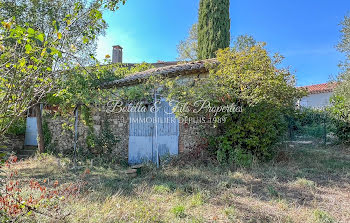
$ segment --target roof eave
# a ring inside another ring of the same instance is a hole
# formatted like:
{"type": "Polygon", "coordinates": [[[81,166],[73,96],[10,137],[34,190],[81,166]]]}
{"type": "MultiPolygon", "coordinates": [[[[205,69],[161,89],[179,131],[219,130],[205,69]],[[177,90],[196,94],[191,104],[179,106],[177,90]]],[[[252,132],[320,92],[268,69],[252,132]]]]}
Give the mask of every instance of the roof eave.
{"type": "Polygon", "coordinates": [[[151,77],[154,76],[162,78],[170,78],[187,75],[196,74],[200,74],[208,72],[209,70],[206,64],[218,64],[217,59],[209,59],[207,60],[199,61],[188,63],[168,66],[160,68],[156,68],[152,69],[142,72],[135,73],[134,75],[121,79],[101,84],[99,88],[105,89],[123,87],[136,85],[144,82],[151,77]]]}

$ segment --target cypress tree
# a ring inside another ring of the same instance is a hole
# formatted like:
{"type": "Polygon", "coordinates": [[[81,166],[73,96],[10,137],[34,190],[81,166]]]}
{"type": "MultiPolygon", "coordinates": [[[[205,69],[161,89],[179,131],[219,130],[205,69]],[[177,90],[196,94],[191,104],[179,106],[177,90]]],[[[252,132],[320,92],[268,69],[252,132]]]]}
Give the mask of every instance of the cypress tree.
{"type": "Polygon", "coordinates": [[[215,52],[219,49],[227,48],[230,44],[230,23],[229,10],[230,0],[200,0],[199,14],[198,23],[198,59],[206,59],[215,57],[215,52]]]}

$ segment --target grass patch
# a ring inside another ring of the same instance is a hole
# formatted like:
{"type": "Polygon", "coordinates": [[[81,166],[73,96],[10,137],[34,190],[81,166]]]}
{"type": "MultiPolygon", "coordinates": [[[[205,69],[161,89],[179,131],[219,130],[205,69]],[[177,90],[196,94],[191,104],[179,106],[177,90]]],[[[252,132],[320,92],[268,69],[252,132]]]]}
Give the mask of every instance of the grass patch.
{"type": "MultiPolygon", "coordinates": [[[[51,156],[46,154],[22,161],[12,167],[18,171],[17,179],[24,182],[33,179],[51,182],[57,181],[63,185],[82,180],[88,183],[78,196],[71,197],[67,196],[59,203],[62,213],[57,214],[68,215],[63,222],[194,222],[249,222],[252,218],[256,222],[347,222],[350,218],[349,205],[350,180],[349,175],[350,150],[332,146],[327,147],[307,144],[288,147],[281,152],[288,154],[288,161],[280,162],[261,163],[249,169],[231,169],[220,167],[210,163],[203,165],[189,163],[180,165],[172,164],[165,165],[158,169],[151,165],[147,165],[136,178],[127,177],[125,173],[126,168],[122,165],[114,165],[93,166],[89,163],[81,163],[78,169],[71,169],[72,163],[69,159],[51,156]],[[89,171],[85,173],[88,167],[89,171]]],[[[36,215],[22,220],[22,222],[52,222],[53,220],[40,215],[36,215]]],[[[21,193],[28,195],[29,190],[25,189],[21,193]]],[[[1,178],[5,173],[0,173],[1,178]]],[[[5,168],[5,172],[10,171],[5,168]]]]}
{"type": "Polygon", "coordinates": [[[181,205],[178,205],[174,206],[171,210],[171,214],[172,212],[175,216],[175,217],[179,218],[183,218],[186,217],[185,210],[185,206],[181,205]]]}
{"type": "Polygon", "coordinates": [[[167,185],[155,185],[153,188],[154,192],[158,193],[163,194],[169,193],[171,190],[169,186],[167,185]]]}
{"type": "Polygon", "coordinates": [[[315,223],[332,223],[336,222],[334,218],[328,213],[325,211],[319,210],[315,210],[313,213],[313,219],[315,223]]]}
{"type": "Polygon", "coordinates": [[[311,189],[315,189],[316,185],[316,183],[314,181],[305,179],[306,178],[297,178],[297,180],[293,183],[298,186],[307,188],[311,189]]]}

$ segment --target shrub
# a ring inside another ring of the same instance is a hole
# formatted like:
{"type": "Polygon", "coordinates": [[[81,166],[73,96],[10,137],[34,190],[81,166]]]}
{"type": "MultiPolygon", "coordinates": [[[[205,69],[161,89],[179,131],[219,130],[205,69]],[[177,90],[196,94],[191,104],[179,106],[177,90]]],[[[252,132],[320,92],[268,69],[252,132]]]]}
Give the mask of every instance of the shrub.
{"type": "MultiPolygon", "coordinates": [[[[336,95],[333,95],[331,99],[332,107],[330,108],[331,116],[333,120],[334,126],[334,130],[336,135],[342,143],[349,144],[350,142],[350,108],[347,104],[346,100],[342,95],[341,90],[338,94],[336,88],[335,94],[336,95]]],[[[342,88],[341,84],[340,86],[336,87],[338,88],[342,88]]]]}
{"type": "Polygon", "coordinates": [[[255,156],[261,160],[267,160],[271,159],[273,154],[272,145],[279,141],[280,137],[282,136],[286,129],[287,124],[281,112],[270,108],[267,104],[260,104],[253,107],[248,107],[240,114],[229,117],[223,127],[224,131],[222,135],[218,137],[211,137],[210,150],[215,152],[218,160],[222,163],[227,162],[243,167],[250,167],[252,164],[255,156]]]}
{"type": "MultiPolygon", "coordinates": [[[[20,118],[15,120],[7,130],[7,132],[5,133],[12,135],[24,135],[26,130],[26,119],[23,117],[20,118]]],[[[0,121],[1,122],[5,123],[10,121],[11,120],[4,119],[0,121]]]]}
{"type": "Polygon", "coordinates": [[[165,84],[169,92],[168,100],[176,100],[194,109],[175,111],[178,116],[197,116],[209,118],[218,130],[219,137],[211,137],[209,149],[221,163],[235,163],[244,166],[250,166],[254,156],[262,160],[270,159],[273,153],[272,149],[274,145],[286,131],[287,123],[283,114],[293,111],[297,98],[301,97],[304,92],[294,87],[294,78],[287,69],[278,69],[277,65],[281,62],[281,58],[278,54],[271,58],[263,43],[258,43],[247,47],[219,50],[217,54],[218,65],[210,67],[210,74],[205,78],[200,78],[185,83],[177,81],[169,81],[165,84]],[[230,106],[235,108],[234,110],[213,112],[207,109],[203,109],[199,112],[192,112],[197,108],[200,101],[205,102],[207,108],[223,108],[223,106],[230,106]]]}
{"type": "Polygon", "coordinates": [[[293,132],[291,136],[292,139],[295,134],[299,136],[305,136],[309,137],[322,138],[326,137],[327,133],[334,131],[334,120],[326,109],[322,110],[318,109],[307,108],[303,108],[292,116],[288,116],[287,118],[289,122],[289,130],[293,132]]]}
{"type": "Polygon", "coordinates": [[[334,91],[334,93],[331,99],[332,106],[331,109],[331,113],[334,118],[335,122],[336,130],[336,134],[341,141],[341,142],[349,144],[350,142],[350,65],[349,61],[350,57],[350,17],[346,15],[341,24],[342,25],[341,34],[342,32],[341,39],[337,47],[339,51],[345,54],[346,58],[344,62],[339,65],[342,71],[339,75],[337,85],[334,91]]]}
{"type": "Polygon", "coordinates": [[[185,207],[182,205],[178,205],[174,207],[171,210],[171,211],[176,217],[180,218],[184,218],[186,216],[185,211],[185,207]]]}

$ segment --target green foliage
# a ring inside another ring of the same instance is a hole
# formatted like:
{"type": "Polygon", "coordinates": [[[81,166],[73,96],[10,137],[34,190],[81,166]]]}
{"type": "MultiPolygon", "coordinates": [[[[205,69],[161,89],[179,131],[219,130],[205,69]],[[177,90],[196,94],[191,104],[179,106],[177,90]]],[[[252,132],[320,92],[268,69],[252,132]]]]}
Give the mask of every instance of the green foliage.
{"type": "Polygon", "coordinates": [[[350,143],[350,17],[346,15],[342,22],[342,26],[341,33],[342,33],[341,40],[337,47],[340,52],[344,53],[346,58],[344,62],[339,65],[342,70],[338,77],[337,85],[333,95],[331,99],[332,106],[330,109],[332,116],[335,120],[336,134],[340,140],[344,143],[350,143]]]}
{"type": "Polygon", "coordinates": [[[224,209],[224,213],[230,221],[235,222],[237,221],[237,213],[236,209],[232,206],[233,207],[229,207],[224,209]]]}
{"type": "MultiPolygon", "coordinates": [[[[24,135],[26,130],[26,119],[23,117],[21,117],[13,122],[12,124],[8,129],[6,133],[6,134],[15,135],[24,135]]],[[[4,119],[0,121],[3,122],[11,122],[8,120],[4,119]]]]}
{"type": "Polygon", "coordinates": [[[197,54],[199,59],[206,59],[215,57],[215,52],[219,49],[223,49],[229,47],[230,43],[230,21],[229,12],[230,0],[201,0],[199,8],[198,25],[198,50],[197,54]]]}
{"type": "Polygon", "coordinates": [[[204,204],[204,201],[202,193],[198,192],[194,194],[193,193],[191,200],[191,206],[195,207],[200,206],[204,204]]]}
{"type": "Polygon", "coordinates": [[[185,207],[182,205],[177,205],[171,209],[171,211],[175,216],[179,218],[183,218],[186,217],[185,211],[185,207]]]}
{"type": "Polygon", "coordinates": [[[58,84],[56,93],[49,95],[47,98],[48,103],[55,105],[59,105],[62,110],[66,113],[72,112],[76,105],[83,105],[88,106],[105,104],[111,100],[123,99],[126,95],[127,98],[137,98],[142,96],[144,92],[141,88],[144,86],[142,85],[134,87],[124,88],[119,90],[115,89],[101,89],[99,86],[103,83],[123,78],[133,73],[143,71],[151,68],[151,66],[147,64],[141,64],[134,67],[130,68],[121,64],[113,64],[101,65],[97,64],[96,66],[92,66],[86,69],[79,67],[70,70],[61,75],[60,79],[57,80],[58,84]]]}
{"type": "MultiPolygon", "coordinates": [[[[335,127],[334,131],[336,135],[342,143],[349,144],[350,142],[350,105],[347,96],[349,90],[350,92],[350,88],[347,86],[350,82],[350,79],[348,80],[344,79],[340,82],[336,88],[331,100],[332,107],[329,108],[330,113],[335,127]]],[[[350,75],[345,76],[350,77],[350,75]]]]}
{"type": "Polygon", "coordinates": [[[243,167],[250,167],[252,164],[255,156],[261,159],[268,159],[272,158],[273,150],[272,146],[278,141],[282,134],[286,129],[286,124],[281,112],[277,110],[272,109],[267,105],[259,104],[253,107],[248,107],[239,114],[232,114],[222,126],[223,130],[221,136],[217,137],[213,137],[210,145],[210,149],[216,152],[218,160],[222,163],[228,162],[243,167]]]}
{"type": "Polygon", "coordinates": [[[195,60],[199,57],[197,57],[198,43],[198,24],[193,24],[189,32],[188,37],[184,40],[180,41],[180,42],[177,46],[178,57],[177,60],[180,61],[190,61],[195,60]]]}
{"type": "Polygon", "coordinates": [[[52,134],[49,128],[49,124],[47,120],[48,117],[46,115],[43,119],[42,130],[43,128],[43,134],[45,149],[46,152],[51,153],[57,153],[56,149],[57,149],[55,144],[52,141],[52,134]]]}
{"type": "Polygon", "coordinates": [[[162,194],[165,194],[171,191],[170,187],[168,185],[164,184],[160,185],[155,185],[153,188],[154,192],[162,194]]]}
{"type": "Polygon", "coordinates": [[[99,153],[110,154],[111,154],[113,149],[117,142],[119,142],[119,141],[111,130],[110,126],[110,122],[108,120],[104,120],[103,123],[101,130],[101,131],[96,139],[96,144],[99,149],[99,153]]]}
{"type": "Polygon", "coordinates": [[[268,186],[267,189],[269,195],[273,198],[279,198],[280,196],[278,192],[274,187],[270,186],[268,186]]]}
{"type": "Polygon", "coordinates": [[[115,135],[112,131],[110,127],[110,124],[108,120],[103,120],[102,126],[101,127],[101,131],[96,136],[96,134],[93,127],[93,121],[91,115],[91,111],[88,107],[84,106],[82,107],[81,108],[81,116],[84,123],[88,128],[88,134],[86,138],[86,142],[88,151],[89,154],[84,154],[87,152],[81,152],[84,157],[85,155],[87,159],[88,158],[93,157],[97,155],[100,156],[106,156],[106,158],[112,158],[111,155],[113,151],[114,146],[119,142],[119,138],[118,140],[115,135]]]}
{"type": "Polygon", "coordinates": [[[218,122],[214,123],[218,130],[219,136],[212,138],[209,148],[221,163],[228,163],[243,166],[250,166],[254,156],[261,160],[270,159],[273,153],[273,146],[287,130],[287,122],[283,115],[295,109],[296,100],[302,96],[304,92],[294,87],[294,78],[287,69],[280,69],[276,67],[281,61],[281,56],[275,55],[272,59],[262,43],[251,45],[255,41],[247,40],[238,47],[231,49],[219,50],[217,60],[220,62],[218,66],[210,67],[210,74],[205,78],[200,78],[184,83],[177,80],[166,83],[169,100],[175,100],[194,108],[198,101],[205,101],[213,107],[233,106],[240,109],[228,112],[220,111],[216,114],[204,111],[196,113],[192,110],[186,111],[176,110],[177,116],[217,117],[211,120],[224,120],[224,122],[218,122]]]}
{"type": "Polygon", "coordinates": [[[298,136],[321,138],[325,138],[327,133],[334,132],[334,122],[327,110],[314,109],[310,108],[302,108],[301,110],[288,117],[287,118],[289,122],[289,128],[291,132],[291,138],[294,138],[295,135],[298,136]]]}
{"type": "MultiPolygon", "coordinates": [[[[102,34],[107,26],[102,15],[102,10],[106,8],[114,10],[127,1],[113,0],[109,1],[59,0],[48,1],[44,0],[33,1],[21,0],[16,1],[6,0],[1,1],[0,14],[1,23],[0,30],[0,64],[3,64],[0,68],[0,119],[8,118],[8,122],[0,121],[0,135],[4,134],[14,121],[23,115],[31,106],[42,101],[48,97],[50,102],[57,96],[64,101],[73,102],[64,96],[75,91],[66,86],[62,87],[63,83],[71,81],[79,87],[85,87],[77,89],[86,94],[91,86],[83,84],[82,77],[87,73],[77,74],[82,70],[89,72],[84,66],[89,66],[96,63],[94,56],[97,37],[102,34]],[[76,79],[69,77],[67,70],[71,71],[69,75],[76,75],[76,79]]],[[[103,75],[98,67],[96,73],[103,75]]],[[[81,99],[77,93],[77,101],[81,99]]]]}
{"type": "Polygon", "coordinates": [[[325,211],[317,209],[318,210],[315,210],[313,214],[314,222],[319,223],[333,223],[337,221],[330,215],[330,214],[325,211]]]}

